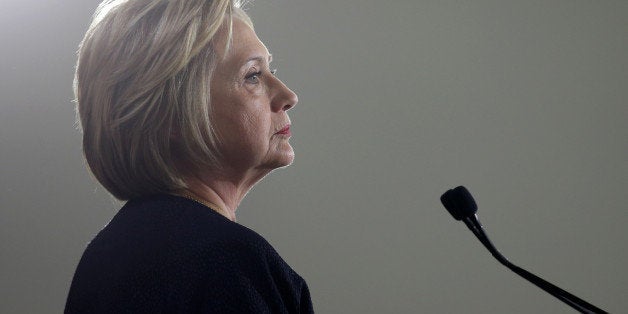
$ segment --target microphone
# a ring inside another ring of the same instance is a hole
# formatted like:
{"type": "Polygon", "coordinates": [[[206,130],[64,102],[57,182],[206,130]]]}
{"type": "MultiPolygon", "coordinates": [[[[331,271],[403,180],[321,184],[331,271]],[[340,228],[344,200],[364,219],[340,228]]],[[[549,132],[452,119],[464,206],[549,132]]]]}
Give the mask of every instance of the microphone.
{"type": "Polygon", "coordinates": [[[493,245],[484,231],[482,226],[477,217],[477,205],[470,193],[464,186],[459,186],[446,192],[440,198],[441,202],[451,215],[457,220],[462,220],[488,250],[500,263],[519,275],[578,311],[582,313],[607,313],[607,312],[554,285],[539,277],[513,264],[504,257],[493,245]]]}

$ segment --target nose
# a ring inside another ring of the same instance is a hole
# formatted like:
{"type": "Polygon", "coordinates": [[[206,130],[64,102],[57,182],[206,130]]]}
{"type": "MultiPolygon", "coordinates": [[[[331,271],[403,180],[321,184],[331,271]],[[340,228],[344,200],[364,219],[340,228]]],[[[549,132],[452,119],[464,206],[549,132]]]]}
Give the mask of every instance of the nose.
{"type": "Polygon", "coordinates": [[[282,82],[281,80],[277,79],[277,85],[276,89],[277,91],[273,99],[273,111],[285,111],[289,110],[295,106],[298,102],[298,97],[296,93],[295,93],[282,82]]]}

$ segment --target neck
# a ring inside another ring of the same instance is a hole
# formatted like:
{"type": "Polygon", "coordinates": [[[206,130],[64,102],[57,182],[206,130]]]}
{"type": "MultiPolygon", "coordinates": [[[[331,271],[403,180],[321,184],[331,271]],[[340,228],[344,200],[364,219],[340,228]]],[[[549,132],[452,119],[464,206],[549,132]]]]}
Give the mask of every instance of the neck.
{"type": "Polygon", "coordinates": [[[236,211],[241,201],[255,183],[262,179],[263,175],[253,180],[241,180],[237,181],[221,179],[221,177],[209,175],[205,177],[194,176],[186,178],[186,183],[188,187],[184,192],[188,193],[202,201],[212,203],[219,207],[215,210],[232,221],[236,222],[236,211]]]}

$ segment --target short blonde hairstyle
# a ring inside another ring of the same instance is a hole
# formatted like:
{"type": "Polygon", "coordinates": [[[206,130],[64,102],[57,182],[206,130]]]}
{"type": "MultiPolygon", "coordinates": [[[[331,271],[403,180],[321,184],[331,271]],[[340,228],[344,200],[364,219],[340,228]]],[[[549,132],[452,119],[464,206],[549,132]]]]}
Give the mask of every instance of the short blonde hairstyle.
{"type": "Polygon", "coordinates": [[[174,192],[186,188],[184,178],[187,173],[178,164],[215,167],[218,161],[217,138],[210,122],[210,80],[218,57],[217,48],[229,50],[233,17],[240,19],[252,28],[252,24],[238,0],[105,0],[98,6],[92,22],[79,47],[74,86],[79,124],[83,134],[83,152],[89,168],[98,181],[116,198],[125,200],[153,194],[174,192]],[[225,47],[216,47],[214,38],[221,28],[227,26],[227,43],[225,47]]]}

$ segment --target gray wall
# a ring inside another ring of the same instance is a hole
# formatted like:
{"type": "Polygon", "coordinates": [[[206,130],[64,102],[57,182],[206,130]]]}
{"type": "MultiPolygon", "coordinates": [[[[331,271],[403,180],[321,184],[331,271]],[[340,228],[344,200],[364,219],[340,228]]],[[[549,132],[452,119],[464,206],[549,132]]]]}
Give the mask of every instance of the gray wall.
{"type": "MultiPolygon", "coordinates": [[[[628,309],[628,276],[626,192],[628,188],[628,1],[537,0],[519,1],[413,1],[259,0],[249,7],[259,34],[274,54],[280,77],[301,96],[299,105],[292,111],[294,148],[298,157],[292,167],[274,173],[252,191],[239,208],[238,221],[265,236],[309,284],[318,313],[572,313],[569,308],[497,264],[461,222],[455,222],[438,202],[442,191],[463,183],[473,192],[480,207],[480,217],[497,247],[516,263],[612,313],[628,309]]],[[[74,119],[71,89],[74,52],[98,1],[3,0],[0,4],[0,286],[0,313],[45,313],[61,312],[73,272],[87,242],[106,224],[120,206],[85,171],[74,119]]]]}

